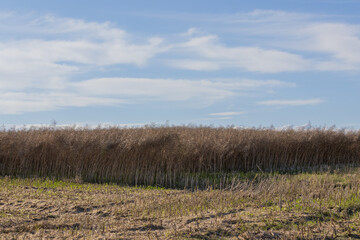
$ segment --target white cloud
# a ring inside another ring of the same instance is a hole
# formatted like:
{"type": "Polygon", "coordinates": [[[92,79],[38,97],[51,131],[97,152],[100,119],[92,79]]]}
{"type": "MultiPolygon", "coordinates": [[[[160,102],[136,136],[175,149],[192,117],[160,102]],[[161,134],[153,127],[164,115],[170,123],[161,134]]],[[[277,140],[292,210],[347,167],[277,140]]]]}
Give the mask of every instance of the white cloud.
{"type": "Polygon", "coordinates": [[[195,70],[216,70],[224,68],[239,68],[248,71],[270,73],[274,73],[288,71],[298,71],[307,69],[310,64],[310,62],[304,59],[299,55],[277,50],[260,48],[261,47],[228,47],[219,43],[217,36],[211,35],[194,37],[183,44],[178,45],[179,51],[187,53],[194,56],[193,59],[182,59],[169,61],[170,66],[184,69],[195,70]]]}
{"type": "Polygon", "coordinates": [[[243,30],[243,34],[249,36],[255,36],[258,44],[291,52],[295,50],[305,59],[310,63],[304,70],[337,71],[342,70],[346,71],[351,70],[360,70],[360,25],[334,21],[331,16],[268,10],[257,10],[249,13],[239,14],[232,17],[232,23],[237,25],[237,28],[243,30]],[[313,53],[317,54],[316,58],[306,57],[308,53],[313,53]]]}
{"type": "Polygon", "coordinates": [[[169,66],[182,69],[194,70],[199,71],[211,71],[218,70],[221,68],[221,64],[217,62],[213,61],[199,60],[187,59],[183,59],[181,60],[168,60],[167,63],[169,66]]]}
{"type": "Polygon", "coordinates": [[[296,85],[295,83],[287,82],[276,80],[262,80],[244,79],[240,79],[233,78],[229,79],[213,79],[213,81],[210,81],[211,84],[220,88],[226,87],[230,89],[245,90],[259,89],[268,90],[275,87],[295,87],[296,85]]]}
{"type": "Polygon", "coordinates": [[[64,84],[72,76],[77,73],[83,71],[87,65],[94,68],[118,64],[130,64],[142,66],[157,54],[168,49],[163,43],[163,39],[155,37],[148,38],[139,43],[133,42],[129,34],[109,23],[103,23],[87,22],[79,19],[63,18],[59,18],[52,16],[48,16],[37,18],[31,15],[23,17],[13,14],[5,14],[4,17],[11,26],[10,28],[0,23],[0,30],[4,34],[10,37],[10,40],[3,36],[0,40],[0,85],[1,89],[15,90],[30,88],[40,88],[45,89],[62,88],[64,84]]]}
{"type": "MultiPolygon", "coordinates": [[[[11,13],[0,13],[2,34],[0,40],[0,114],[14,114],[30,111],[44,111],[73,106],[114,105],[152,101],[186,101],[194,103],[207,104],[254,90],[266,93],[277,87],[291,87],[295,84],[276,80],[224,79],[205,79],[201,80],[162,78],[128,78],[124,77],[98,78],[73,81],[77,73],[85,73],[90,69],[94,71],[106,70],[108,66],[120,64],[129,64],[142,67],[159,54],[166,52],[170,53],[161,62],[176,68],[200,71],[212,71],[224,69],[240,69],[246,71],[266,73],[275,73],[291,71],[319,70],[323,71],[360,69],[360,27],[355,25],[314,20],[312,15],[273,11],[256,10],[250,13],[234,15],[230,19],[236,24],[249,25],[248,29],[256,29],[252,31],[240,28],[244,36],[264,36],[257,39],[256,43],[225,45],[217,35],[205,34],[194,28],[190,28],[186,33],[175,35],[179,39],[170,41],[155,36],[136,40],[130,34],[111,23],[88,22],[80,19],[60,18],[52,16],[36,17],[30,14],[24,17],[11,13]],[[314,58],[311,53],[320,54],[314,58]]],[[[323,103],[323,99],[309,99],[307,100],[273,100],[258,102],[262,105],[306,105],[323,103]]],[[[231,117],[231,113],[212,113],[229,115],[213,115],[231,117]]]]}
{"type": "Polygon", "coordinates": [[[232,116],[241,115],[245,113],[243,112],[221,112],[217,113],[213,113],[209,114],[211,116],[232,116]]]}
{"type": "Polygon", "coordinates": [[[75,74],[84,72],[86,67],[94,69],[119,64],[130,64],[142,67],[159,53],[169,52],[175,57],[168,59],[166,64],[172,67],[200,71],[212,71],[224,69],[241,69],[247,71],[267,73],[275,73],[289,71],[319,70],[324,71],[360,69],[360,26],[350,24],[319,21],[314,15],[289,12],[266,10],[256,10],[249,13],[235,14],[223,18],[233,23],[248,26],[249,31],[239,28],[245,36],[260,34],[263,40],[257,39],[258,47],[250,46],[229,46],[222,44],[217,35],[206,35],[194,28],[189,29],[178,44],[173,43],[165,44],[164,38],[152,37],[135,42],[131,35],[109,22],[100,23],[68,18],[61,18],[49,15],[40,17],[30,14],[23,16],[13,13],[0,13],[3,20],[0,24],[0,29],[3,34],[0,40],[0,89],[17,90],[29,88],[54,89],[63,89],[66,84],[75,74]],[[324,54],[316,59],[305,57],[307,52],[324,54]],[[290,52],[296,50],[296,54],[290,52]]]}
{"type": "Polygon", "coordinates": [[[328,70],[333,68],[341,70],[342,69],[346,70],[351,69],[359,69],[360,65],[360,25],[354,25],[338,23],[315,23],[317,24],[312,24],[300,30],[298,34],[303,34],[305,38],[299,48],[304,50],[320,52],[329,54],[332,58],[331,62],[336,63],[339,67],[329,64],[324,66],[324,64],[318,66],[322,70],[328,70]]]}
{"type": "Polygon", "coordinates": [[[360,24],[346,23],[346,16],[334,16],[322,14],[308,14],[308,13],[258,9],[250,12],[231,14],[215,14],[201,15],[198,19],[194,16],[184,16],[195,20],[208,22],[214,30],[226,34],[232,34],[232,40],[238,38],[239,43],[231,46],[224,44],[219,36],[192,31],[191,34],[183,35],[189,38],[185,43],[181,43],[173,47],[178,54],[185,53],[183,58],[173,59],[167,63],[172,67],[200,71],[214,71],[222,69],[240,69],[248,71],[267,73],[274,73],[292,71],[360,71],[360,24]],[[247,43],[244,39],[249,39],[247,43]]]}
{"type": "Polygon", "coordinates": [[[189,36],[195,35],[194,34],[199,32],[199,30],[195,28],[190,28],[184,33],[180,34],[180,36],[186,36],[184,37],[189,36]]]}
{"type": "Polygon", "coordinates": [[[160,79],[138,78],[102,78],[98,79],[93,79],[71,84],[72,87],[82,94],[97,96],[101,96],[103,95],[116,97],[120,96],[129,98],[133,97],[137,97],[138,101],[141,99],[164,100],[169,101],[186,101],[195,98],[199,98],[208,101],[213,101],[216,99],[221,99],[233,95],[230,87],[236,85],[236,83],[229,85],[231,86],[222,85],[222,87],[217,87],[221,83],[204,80],[196,81],[197,80],[175,79],[160,79]]]}
{"type": "MultiPolygon", "coordinates": [[[[0,114],[17,114],[27,112],[56,110],[65,107],[79,107],[99,105],[115,105],[153,101],[187,101],[193,104],[208,104],[249,91],[264,91],[277,87],[288,87],[294,84],[273,80],[227,79],[205,79],[201,80],[162,78],[99,78],[73,81],[77,73],[86,73],[90,68],[94,71],[106,70],[107,66],[119,64],[131,64],[137,66],[142,66],[159,53],[172,49],[176,52],[180,48],[195,51],[206,60],[183,60],[183,67],[199,70],[221,68],[225,66],[232,66],[236,54],[240,54],[248,50],[241,48],[229,48],[222,46],[211,36],[198,38],[193,36],[202,33],[191,27],[183,37],[192,39],[179,45],[173,44],[165,45],[163,38],[151,37],[135,42],[128,33],[109,22],[102,23],[88,22],[80,19],[60,18],[49,15],[41,17],[37,17],[30,14],[23,16],[11,13],[0,16],[6,20],[8,24],[0,24],[0,29],[3,35],[0,41],[0,114]],[[212,52],[206,47],[215,48],[212,52]]],[[[275,55],[283,53],[252,49],[249,54],[259,51],[260,57],[266,58],[266,54],[275,55]]],[[[173,60],[173,64],[177,65],[180,63],[173,60]]]]}
{"type": "Polygon", "coordinates": [[[212,103],[216,100],[222,99],[233,96],[240,91],[246,92],[247,91],[256,89],[260,90],[277,87],[292,86],[291,84],[275,80],[254,80],[246,79],[218,80],[200,80],[178,79],[161,79],[139,78],[100,78],[98,79],[92,79],[70,84],[70,87],[82,94],[93,96],[112,96],[133,97],[135,96],[139,99],[165,100],[168,101],[185,101],[197,99],[200,101],[212,103]]]}
{"type": "Polygon", "coordinates": [[[0,95],[0,114],[17,114],[27,112],[45,111],[54,110],[66,107],[109,106],[117,106],[125,104],[141,104],[153,101],[161,101],[186,102],[191,104],[191,106],[201,106],[213,104],[214,102],[251,91],[266,91],[267,89],[293,86],[287,83],[276,80],[252,80],[248,79],[206,80],[172,79],[130,78],[98,78],[74,82],[63,82],[62,88],[45,89],[38,91],[25,92],[5,91],[0,95]]]}
{"type": "Polygon", "coordinates": [[[234,15],[230,18],[233,22],[250,24],[248,23],[287,23],[297,21],[303,21],[310,20],[314,18],[314,16],[310,14],[299,13],[295,12],[289,12],[277,10],[269,10],[257,9],[251,12],[241,13],[239,13],[234,15]]]}
{"type": "Polygon", "coordinates": [[[325,102],[324,100],[317,98],[313,99],[299,100],[270,100],[258,102],[259,105],[278,106],[295,106],[312,105],[316,105],[325,102]]]}
{"type": "Polygon", "coordinates": [[[59,92],[39,93],[11,92],[1,94],[0,99],[0,114],[18,114],[26,112],[33,112],[55,110],[64,107],[77,107],[109,105],[114,105],[119,104],[125,102],[120,99],[101,97],[82,96],[74,93],[59,92]]]}

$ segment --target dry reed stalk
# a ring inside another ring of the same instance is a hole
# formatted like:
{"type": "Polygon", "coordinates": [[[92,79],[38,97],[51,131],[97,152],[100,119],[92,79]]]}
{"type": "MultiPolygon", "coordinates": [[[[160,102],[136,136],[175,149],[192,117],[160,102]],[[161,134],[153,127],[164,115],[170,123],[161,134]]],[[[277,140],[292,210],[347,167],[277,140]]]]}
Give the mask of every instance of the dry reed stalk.
{"type": "Polygon", "coordinates": [[[133,185],[155,185],[169,187],[186,187],[194,184],[198,186],[214,181],[214,175],[209,176],[205,174],[215,173],[222,177],[220,185],[232,184],[233,176],[227,174],[236,172],[255,171],[300,170],[324,165],[335,166],[340,164],[347,165],[351,164],[358,165],[360,161],[360,131],[354,131],[350,132],[320,129],[296,131],[292,129],[280,131],[269,129],[246,129],[195,127],[145,127],[147,128],[125,129],[116,128],[106,129],[50,129],[45,128],[36,130],[6,131],[0,132],[0,175],[68,178],[81,177],[84,181],[99,182],[114,182],[133,185]]]}

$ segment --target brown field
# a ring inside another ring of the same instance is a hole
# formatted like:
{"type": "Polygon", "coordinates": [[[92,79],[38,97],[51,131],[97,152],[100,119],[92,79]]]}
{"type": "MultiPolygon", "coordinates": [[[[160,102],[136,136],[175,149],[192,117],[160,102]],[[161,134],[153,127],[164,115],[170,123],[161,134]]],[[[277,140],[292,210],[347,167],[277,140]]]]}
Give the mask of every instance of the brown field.
{"type": "Polygon", "coordinates": [[[87,182],[111,182],[132,185],[142,185],[161,186],[169,188],[205,188],[209,186],[216,188],[221,188],[232,185],[237,181],[239,172],[258,171],[262,172],[287,171],[302,171],[327,166],[350,165],[360,165],[360,131],[351,132],[317,129],[297,131],[293,130],[278,131],[269,129],[246,129],[195,127],[167,127],[163,126],[132,129],[90,129],[76,130],[71,128],[58,130],[46,128],[38,130],[6,131],[0,132],[0,175],[4,176],[66,178],[79,178],[87,182]]]}
{"type": "Polygon", "coordinates": [[[360,131],[341,131],[318,129],[296,131],[290,130],[214,128],[204,127],[147,127],[134,129],[43,129],[0,132],[0,239],[351,239],[360,239],[360,131]]]}
{"type": "Polygon", "coordinates": [[[123,187],[115,185],[80,183],[74,180],[60,181],[34,179],[0,178],[0,239],[352,239],[360,239],[360,169],[344,169],[337,172],[320,172],[316,173],[259,175],[251,180],[245,180],[232,190],[200,190],[196,191],[149,188],[123,187]]]}

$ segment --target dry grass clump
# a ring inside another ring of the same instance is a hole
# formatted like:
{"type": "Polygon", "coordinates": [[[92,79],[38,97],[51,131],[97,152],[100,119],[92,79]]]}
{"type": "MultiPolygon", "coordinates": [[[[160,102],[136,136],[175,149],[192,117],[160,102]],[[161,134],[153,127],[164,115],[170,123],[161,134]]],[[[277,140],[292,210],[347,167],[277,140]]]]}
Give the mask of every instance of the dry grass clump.
{"type": "Polygon", "coordinates": [[[57,129],[51,128],[5,131],[0,132],[0,175],[49,177],[60,178],[71,178],[78,177],[84,181],[103,182],[114,182],[132,185],[153,185],[169,187],[202,187],[212,185],[216,187],[227,186],[234,183],[234,179],[240,177],[234,172],[258,171],[301,170],[324,165],[331,166],[352,164],[357,165],[360,161],[360,131],[349,132],[320,129],[303,130],[299,131],[291,129],[279,131],[270,129],[243,129],[200,127],[168,127],[164,126],[129,129],[112,128],[108,129],[57,129]]]}

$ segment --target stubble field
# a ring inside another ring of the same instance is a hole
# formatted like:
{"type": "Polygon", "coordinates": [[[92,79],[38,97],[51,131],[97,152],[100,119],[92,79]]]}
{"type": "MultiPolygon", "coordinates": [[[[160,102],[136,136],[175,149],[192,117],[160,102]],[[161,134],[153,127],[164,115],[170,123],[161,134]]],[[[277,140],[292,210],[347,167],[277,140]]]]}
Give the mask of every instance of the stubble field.
{"type": "Polygon", "coordinates": [[[216,190],[212,189],[191,191],[145,187],[125,187],[116,185],[80,183],[75,180],[60,181],[33,179],[13,179],[6,177],[0,179],[0,238],[5,239],[341,239],[360,238],[360,180],[360,169],[345,169],[338,172],[307,173],[291,175],[284,174],[264,175],[259,174],[231,189],[216,190]]]}

